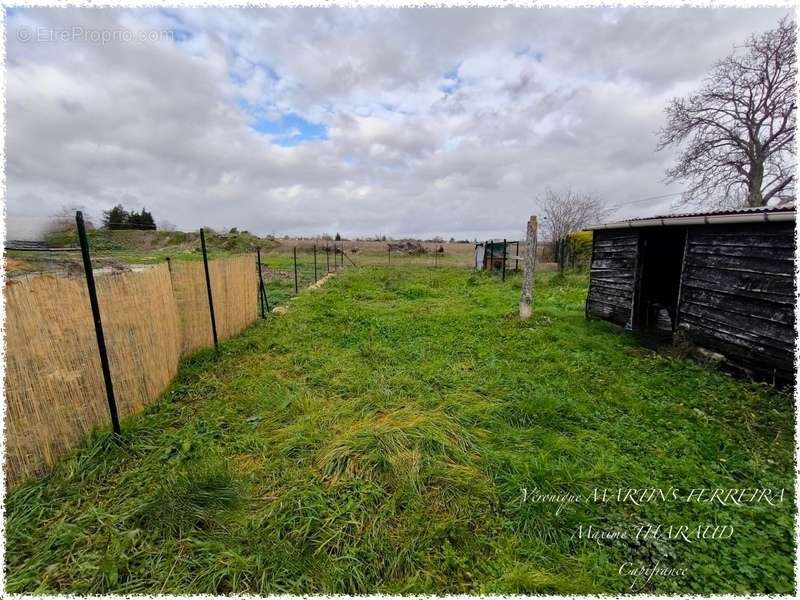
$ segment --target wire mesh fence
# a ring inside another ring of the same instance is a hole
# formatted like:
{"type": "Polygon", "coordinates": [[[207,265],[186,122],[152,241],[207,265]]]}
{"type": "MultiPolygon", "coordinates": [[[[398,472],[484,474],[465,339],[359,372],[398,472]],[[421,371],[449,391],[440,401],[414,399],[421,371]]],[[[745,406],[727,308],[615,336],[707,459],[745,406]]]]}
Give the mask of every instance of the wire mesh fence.
{"type": "Polygon", "coordinates": [[[7,243],[5,265],[14,267],[4,291],[7,312],[6,392],[7,404],[7,477],[10,485],[47,471],[54,462],[79,444],[90,431],[113,423],[118,431],[117,417],[126,418],[157,399],[173,379],[182,358],[238,334],[255,320],[332,273],[355,267],[469,267],[473,259],[472,244],[303,240],[285,243],[241,233],[134,231],[81,230],[80,226],[55,233],[48,241],[7,243]]]}
{"type": "Polygon", "coordinates": [[[339,248],[331,244],[324,244],[319,246],[314,245],[307,247],[292,247],[290,252],[273,252],[263,253],[261,258],[262,272],[267,294],[268,301],[271,308],[284,303],[295,294],[319,281],[328,274],[345,268],[344,262],[350,264],[339,248]]]}
{"type": "MultiPolygon", "coordinates": [[[[175,376],[181,358],[215,344],[217,335],[221,341],[236,335],[258,318],[259,304],[264,293],[274,307],[342,265],[343,257],[333,258],[330,248],[327,263],[319,251],[315,267],[313,248],[288,255],[281,253],[261,261],[261,278],[256,251],[210,259],[204,248],[179,259],[162,256],[157,264],[94,268],[93,260],[109,254],[91,246],[89,235],[82,235],[78,245],[66,246],[61,254],[77,253],[83,260],[68,257],[63,269],[10,279],[4,289],[7,314],[6,390],[7,406],[7,480],[10,485],[45,472],[58,459],[80,443],[89,432],[137,412],[158,398],[175,376]]],[[[40,246],[16,250],[38,252],[51,250],[40,246]]]]}

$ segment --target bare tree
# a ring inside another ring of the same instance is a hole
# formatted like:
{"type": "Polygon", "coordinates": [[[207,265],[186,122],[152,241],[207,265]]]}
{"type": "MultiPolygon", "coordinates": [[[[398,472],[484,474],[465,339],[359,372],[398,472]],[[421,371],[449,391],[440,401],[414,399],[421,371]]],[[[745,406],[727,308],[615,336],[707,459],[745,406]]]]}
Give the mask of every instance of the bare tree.
{"type": "Polygon", "coordinates": [[[569,189],[558,191],[547,188],[542,196],[537,199],[537,203],[540,208],[543,219],[542,225],[544,230],[556,249],[556,257],[561,269],[564,268],[565,257],[563,250],[564,244],[570,234],[581,230],[592,224],[600,222],[610,215],[612,211],[604,206],[602,202],[592,194],[579,192],[569,189]]]}
{"type": "Polygon", "coordinates": [[[47,228],[47,233],[52,233],[66,231],[75,228],[75,217],[77,210],[84,213],[86,229],[94,229],[94,225],[88,215],[85,207],[80,204],[69,204],[63,205],[54,213],[50,217],[50,221],[47,228]]]}
{"type": "Polygon", "coordinates": [[[686,144],[675,166],[667,171],[669,181],[688,180],[689,186],[683,197],[684,202],[719,206],[746,205],[754,207],[766,205],[770,200],[791,198],[794,193],[794,142],[796,123],[796,34],[794,21],[784,17],[775,29],[760,35],[753,35],[742,48],[716,64],[700,90],[686,98],[674,98],[666,108],[667,124],[660,132],[658,150],[675,145],[686,144]]]}

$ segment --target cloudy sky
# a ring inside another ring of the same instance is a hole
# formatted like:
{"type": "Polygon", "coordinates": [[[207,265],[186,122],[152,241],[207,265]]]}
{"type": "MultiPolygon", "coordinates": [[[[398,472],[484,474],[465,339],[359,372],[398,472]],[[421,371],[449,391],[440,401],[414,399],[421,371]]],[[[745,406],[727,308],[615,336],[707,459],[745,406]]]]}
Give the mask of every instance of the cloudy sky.
{"type": "Polygon", "coordinates": [[[618,205],[616,217],[643,216],[668,209],[676,198],[631,202],[682,190],[662,180],[674,154],[654,151],[666,101],[695,89],[711,66],[754,32],[771,29],[788,9],[341,9],[11,9],[7,14],[6,128],[8,237],[20,237],[19,223],[33,223],[67,205],[82,204],[93,218],[117,203],[147,210],[182,229],[238,227],[260,233],[420,236],[518,237],[545,186],[594,192],[609,205],[618,205]]]}

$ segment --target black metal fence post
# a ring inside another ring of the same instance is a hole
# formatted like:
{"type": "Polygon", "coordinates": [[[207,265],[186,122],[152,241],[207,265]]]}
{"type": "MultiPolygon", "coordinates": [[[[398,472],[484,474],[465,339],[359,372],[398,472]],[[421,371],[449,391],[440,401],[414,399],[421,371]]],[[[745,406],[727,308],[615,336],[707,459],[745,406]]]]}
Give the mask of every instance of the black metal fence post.
{"type": "Polygon", "coordinates": [[[329,249],[329,245],[327,241],[326,244],[325,250],[326,254],[326,273],[330,273],[329,249]]]}
{"type": "Polygon", "coordinates": [[[204,233],[204,229],[200,228],[200,234],[201,246],[203,257],[205,275],[211,324],[214,346],[215,350],[218,350],[218,339],[215,316],[213,304],[213,298],[208,263],[207,252],[204,233]]]}
{"type": "Polygon", "coordinates": [[[261,311],[262,318],[266,318],[265,307],[266,304],[266,310],[268,313],[268,305],[266,297],[266,291],[263,280],[260,247],[257,247],[257,261],[259,280],[259,296],[261,311]]]}
{"type": "Polygon", "coordinates": [[[516,242],[515,251],[515,271],[516,273],[519,269],[519,241],[516,242]]]}
{"type": "Polygon", "coordinates": [[[317,250],[316,245],[315,243],[313,247],[314,267],[314,282],[316,283],[318,278],[317,273],[317,250]]]}
{"type": "Polygon", "coordinates": [[[85,230],[84,218],[81,211],[76,211],[76,221],[90,302],[100,358],[109,409],[114,433],[119,435],[121,432],[107,352],[92,267],[87,236],[85,230]]]}
{"type": "Polygon", "coordinates": [[[493,253],[494,247],[493,249],[493,244],[490,240],[486,242],[486,243],[489,249],[489,257],[490,273],[493,274],[494,270],[493,257],[494,259],[493,253]]]}
{"type": "Polygon", "coordinates": [[[298,285],[297,259],[297,250],[296,245],[293,249],[294,272],[294,280],[295,294],[297,294],[299,290],[298,285]]]}
{"type": "Polygon", "coordinates": [[[505,281],[506,275],[507,244],[507,240],[505,238],[503,241],[503,245],[502,268],[502,281],[505,281]]]}

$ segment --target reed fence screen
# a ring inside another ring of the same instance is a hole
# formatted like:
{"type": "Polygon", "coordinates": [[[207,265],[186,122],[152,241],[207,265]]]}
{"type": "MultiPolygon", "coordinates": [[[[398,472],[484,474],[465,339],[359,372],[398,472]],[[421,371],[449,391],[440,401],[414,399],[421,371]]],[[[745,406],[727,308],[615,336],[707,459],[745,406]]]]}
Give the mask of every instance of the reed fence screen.
{"type": "MultiPolygon", "coordinates": [[[[46,472],[54,462],[78,445],[93,428],[109,425],[109,414],[87,289],[84,277],[41,276],[22,281],[8,281],[5,287],[6,315],[6,472],[9,485],[46,472]]],[[[97,291],[117,405],[121,419],[135,413],[158,398],[176,375],[180,358],[213,344],[203,263],[174,261],[170,269],[166,264],[139,271],[97,275],[97,291]]],[[[258,317],[258,280],[254,256],[245,255],[208,262],[219,339],[232,338],[258,317]]]]}

